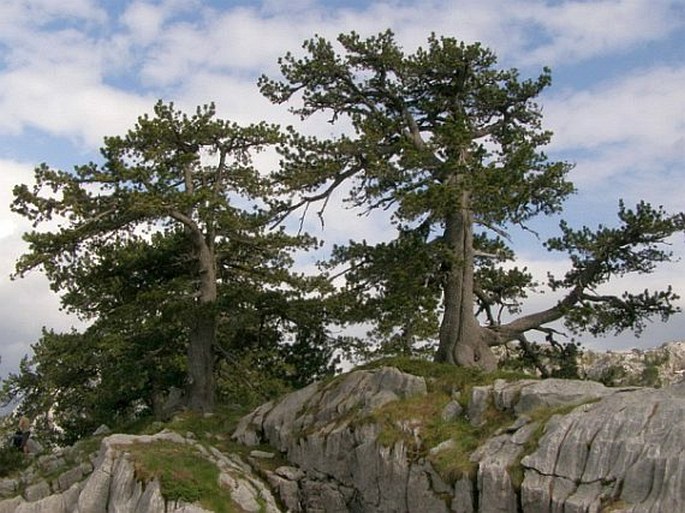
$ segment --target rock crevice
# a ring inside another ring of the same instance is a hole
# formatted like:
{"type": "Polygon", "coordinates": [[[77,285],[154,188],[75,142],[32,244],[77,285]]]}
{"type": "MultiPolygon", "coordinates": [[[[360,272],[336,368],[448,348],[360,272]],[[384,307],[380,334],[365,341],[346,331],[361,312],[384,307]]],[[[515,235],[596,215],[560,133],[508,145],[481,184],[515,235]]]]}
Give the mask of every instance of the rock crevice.
{"type": "MultiPolygon", "coordinates": [[[[474,387],[465,413],[472,426],[484,425],[489,407],[512,416],[514,421],[478,447],[469,457],[477,472],[448,485],[425,457],[414,457],[403,439],[388,445],[379,442],[379,425],[362,423],[363,414],[351,419],[349,412],[363,412],[398,399],[427,394],[425,380],[390,368],[349,374],[323,389],[310,388],[306,392],[263,407],[243,419],[233,436],[244,444],[268,443],[280,450],[292,466],[285,479],[283,469],[277,469],[271,477],[291,511],[471,513],[594,513],[610,506],[612,512],[650,513],[660,511],[685,511],[685,466],[682,456],[685,449],[685,384],[665,389],[638,388],[609,388],[594,382],[555,379],[508,382],[500,380],[491,385],[474,387]],[[551,412],[542,420],[534,420],[542,412],[551,412]],[[325,494],[322,488],[321,476],[325,476],[325,494]]],[[[431,451],[447,450],[455,441],[446,440],[431,451]]],[[[422,429],[415,427],[415,435],[420,438],[422,429]]]]}

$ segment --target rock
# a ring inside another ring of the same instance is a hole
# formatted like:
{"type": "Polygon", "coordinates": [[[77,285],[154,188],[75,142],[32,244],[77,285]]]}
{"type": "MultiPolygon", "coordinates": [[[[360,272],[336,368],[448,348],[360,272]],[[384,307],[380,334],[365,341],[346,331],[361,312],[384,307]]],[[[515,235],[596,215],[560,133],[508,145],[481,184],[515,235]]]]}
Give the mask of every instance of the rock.
{"type": "Polygon", "coordinates": [[[555,379],[548,379],[530,383],[521,387],[518,400],[513,408],[517,414],[528,413],[539,408],[547,408],[578,404],[602,398],[615,394],[617,390],[606,387],[602,384],[590,381],[555,379]]]}
{"type": "Polygon", "coordinates": [[[21,504],[25,503],[25,501],[19,497],[16,497],[11,499],[0,501],[0,513],[16,513],[21,504]]]}
{"type": "Polygon", "coordinates": [[[43,453],[44,449],[42,445],[38,441],[33,438],[29,438],[26,443],[26,450],[28,454],[33,455],[37,455],[43,453]]]}
{"type": "Polygon", "coordinates": [[[579,360],[579,367],[582,375],[592,380],[599,381],[612,386],[627,386],[631,385],[650,386],[668,386],[683,382],[685,378],[685,341],[666,343],[659,347],[645,350],[634,349],[623,351],[610,351],[604,352],[584,351],[579,360]]]}
{"type": "MultiPolygon", "coordinates": [[[[458,477],[440,474],[436,455],[457,447],[460,441],[447,434],[441,444],[426,435],[429,423],[409,415],[403,419],[372,415],[389,402],[427,394],[425,380],[390,368],[350,373],[325,384],[316,384],[261,407],[242,419],[233,437],[250,445],[268,441],[290,463],[269,471],[263,456],[275,457],[275,452],[253,451],[247,462],[260,466],[269,486],[257,478],[243,458],[170,431],[145,436],[113,435],[104,438],[92,468],[87,462],[61,469],[60,454],[39,458],[35,463],[63,470],[50,486],[34,470],[23,473],[20,481],[0,480],[0,489],[12,494],[23,488],[26,496],[0,500],[0,513],[206,513],[199,505],[165,502],[158,481],[139,482],[127,449],[132,443],[151,443],[162,440],[190,446],[218,467],[220,484],[232,493],[234,510],[273,513],[281,511],[271,492],[277,493],[283,506],[293,513],[327,512],[384,513],[597,513],[601,511],[644,513],[685,511],[685,390],[685,383],[665,389],[641,388],[608,388],[598,383],[573,380],[546,380],[496,381],[491,385],[472,388],[470,405],[465,409],[470,421],[478,426],[495,416],[503,426],[468,455],[474,471],[458,477]],[[373,418],[396,424],[392,437],[373,418]]],[[[437,412],[441,429],[462,414],[452,405],[437,412]]]]}
{"type": "Polygon", "coordinates": [[[153,412],[156,419],[163,420],[168,420],[183,409],[184,401],[184,391],[176,387],[171,387],[167,392],[159,393],[153,397],[153,412]]]}
{"type": "Polygon", "coordinates": [[[517,513],[517,495],[508,469],[517,463],[517,459],[523,451],[522,445],[513,442],[510,436],[502,435],[489,440],[471,456],[471,461],[478,461],[477,484],[479,503],[479,513],[517,513]]]}
{"type": "Polygon", "coordinates": [[[323,386],[316,383],[288,395],[276,404],[268,403],[256,410],[250,415],[242,419],[232,437],[246,445],[255,445],[261,441],[266,441],[282,452],[286,451],[293,437],[303,430],[319,428],[338,420],[353,411],[364,414],[400,398],[427,393],[425,379],[403,373],[394,368],[384,368],[371,371],[359,371],[348,374],[330,384],[323,386]]]}
{"type": "Polygon", "coordinates": [[[13,495],[17,492],[18,488],[18,481],[14,479],[0,479],[0,498],[5,497],[9,497],[13,495]]]}
{"type": "Polygon", "coordinates": [[[492,403],[493,387],[491,386],[479,386],[473,387],[470,400],[467,411],[467,416],[470,422],[473,426],[478,427],[485,423],[484,415],[492,403]]]}
{"type": "Polygon", "coordinates": [[[253,487],[251,487],[249,482],[241,479],[237,479],[229,473],[221,473],[219,480],[220,485],[229,491],[233,500],[240,505],[241,509],[249,513],[254,513],[262,511],[262,507],[260,503],[253,487]]]}
{"type": "Polygon", "coordinates": [[[25,490],[23,495],[25,499],[29,502],[34,502],[44,498],[51,494],[51,489],[49,485],[46,481],[41,481],[37,483],[29,486],[25,490]]]}
{"type": "Polygon", "coordinates": [[[300,492],[297,480],[291,480],[283,477],[272,472],[267,472],[267,479],[271,487],[277,494],[289,512],[295,513],[299,513],[302,511],[302,507],[300,503],[300,492]]]}
{"type": "MultiPolygon", "coordinates": [[[[116,434],[103,439],[94,466],[87,462],[81,463],[63,472],[54,480],[52,489],[46,481],[33,482],[24,489],[24,496],[0,501],[0,513],[201,513],[211,513],[196,505],[179,502],[168,503],[163,499],[158,481],[143,482],[137,477],[131,457],[127,451],[128,446],[135,443],[150,443],[161,441],[183,444],[192,444],[205,457],[218,466],[221,483],[229,487],[233,496],[233,508],[239,511],[273,513],[280,511],[268,487],[251,473],[251,469],[237,456],[228,456],[211,447],[205,448],[196,441],[187,439],[171,431],[164,431],[155,435],[144,435],[140,436],[116,434]]],[[[40,462],[51,469],[61,456],[45,458],[40,462]]],[[[7,482],[4,488],[16,491],[18,484],[7,482]]]]}
{"type": "Polygon", "coordinates": [[[303,511],[310,513],[349,513],[345,498],[342,493],[340,487],[333,483],[315,480],[304,480],[302,484],[302,493],[304,497],[303,511]]]}
{"type": "Polygon", "coordinates": [[[458,480],[454,487],[454,491],[451,503],[451,511],[455,513],[474,513],[476,510],[476,505],[473,501],[477,500],[478,494],[474,482],[466,476],[465,476],[458,480]]]}
{"type": "Polygon", "coordinates": [[[93,436],[105,436],[111,434],[111,430],[107,425],[103,424],[102,424],[93,432],[93,436]]]}
{"type": "Polygon", "coordinates": [[[64,491],[68,489],[73,485],[78,482],[82,480],[84,475],[83,470],[81,466],[77,466],[61,474],[54,482],[53,487],[52,487],[54,491],[64,491]]]}
{"type": "Polygon", "coordinates": [[[116,459],[112,468],[112,478],[110,483],[108,500],[108,513],[123,513],[132,511],[136,511],[144,491],[144,487],[142,482],[136,479],[134,467],[126,454],[124,454],[116,459]]]}
{"type": "Polygon", "coordinates": [[[456,400],[452,400],[444,407],[441,413],[441,417],[443,421],[450,422],[456,420],[462,414],[464,410],[460,403],[456,400]]]}
{"type": "Polygon", "coordinates": [[[76,511],[76,502],[80,488],[76,485],[63,493],[50,495],[34,502],[28,502],[24,501],[20,498],[15,498],[9,501],[0,502],[0,513],[72,513],[76,511]]]}
{"type": "MultiPolygon", "coordinates": [[[[558,480],[565,491],[562,499],[571,511],[589,511],[611,501],[621,501],[633,505],[631,511],[685,511],[685,466],[682,462],[683,442],[685,438],[685,394],[675,389],[655,390],[644,389],[616,394],[597,403],[578,408],[568,415],[556,417],[549,423],[536,451],[521,460],[526,471],[521,494],[525,498],[538,494],[539,478],[534,475],[550,477],[549,486],[556,488],[558,480]]],[[[545,501],[555,506],[555,497],[545,497],[545,501]]]]}
{"type": "Polygon", "coordinates": [[[428,454],[434,455],[440,452],[451,449],[457,446],[457,441],[452,439],[448,439],[440,443],[436,446],[430,449],[428,454]]]}
{"type": "MultiPolygon", "coordinates": [[[[611,511],[684,511],[685,467],[681,462],[685,444],[685,385],[664,390],[631,388],[615,389],[595,382],[551,379],[546,380],[496,381],[491,385],[472,388],[467,414],[472,425],[482,426],[491,410],[510,414],[514,420],[470,455],[477,468],[475,477],[466,475],[450,485],[423,459],[409,454],[422,444],[422,426],[410,418],[398,422],[407,437],[389,445],[378,443],[379,426],[357,420],[372,412],[375,405],[406,396],[407,389],[421,395],[421,387],[408,387],[409,377],[395,375],[387,381],[400,390],[379,386],[384,380],[369,370],[344,376],[326,386],[312,387],[277,402],[264,405],[243,420],[234,437],[247,442],[266,441],[277,447],[292,464],[267,475],[270,483],[291,511],[413,512],[504,513],[598,512],[607,505],[618,505],[611,511]],[[549,416],[559,407],[566,413],[549,416]]],[[[426,451],[429,457],[456,446],[457,441],[448,439],[426,451]]],[[[440,413],[447,423],[453,420],[458,409],[451,406],[440,413]]],[[[379,368],[378,375],[388,372],[379,368]]]]}
{"type": "Polygon", "coordinates": [[[272,452],[261,451],[257,450],[254,450],[250,452],[250,456],[254,458],[263,459],[273,459],[276,455],[272,452]]]}
{"type": "MultiPolygon", "coordinates": [[[[421,465],[411,465],[407,482],[406,512],[422,512],[449,513],[448,507],[446,503],[438,493],[433,489],[429,477],[431,474],[421,465]]],[[[386,511],[396,511],[393,509],[386,509],[386,511]]]]}
{"type": "Polygon", "coordinates": [[[67,464],[65,459],[60,455],[56,455],[52,454],[39,457],[37,461],[37,466],[46,474],[50,474],[54,473],[58,470],[65,467],[67,464]]]}

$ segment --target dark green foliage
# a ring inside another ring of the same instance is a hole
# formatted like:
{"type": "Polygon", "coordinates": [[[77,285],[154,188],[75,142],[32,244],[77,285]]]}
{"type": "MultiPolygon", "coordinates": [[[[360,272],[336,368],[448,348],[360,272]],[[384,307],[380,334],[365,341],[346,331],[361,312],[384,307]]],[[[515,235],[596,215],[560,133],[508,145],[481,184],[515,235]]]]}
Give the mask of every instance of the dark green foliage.
{"type": "Polygon", "coordinates": [[[91,322],[83,333],[58,334],[46,331],[17,376],[11,376],[4,385],[3,399],[22,398],[37,418],[52,408],[69,441],[88,433],[101,422],[124,423],[140,415],[157,414],[163,398],[172,387],[185,389],[185,405],[203,412],[213,408],[216,372],[231,373],[250,359],[251,385],[259,387],[268,382],[266,394],[307,383],[332,371],[332,341],[325,326],[328,321],[321,298],[325,281],[292,272],[293,252],[317,246],[315,240],[303,234],[292,236],[279,229],[268,229],[269,216],[263,202],[271,193],[270,185],[251,164],[252,154],[281,139],[277,128],[263,123],[245,128],[216,118],[213,106],[200,107],[192,117],[160,102],[155,107],[154,116],[142,116],[127,136],[106,138],[102,152],[105,163],[80,166],[72,172],[54,170],[44,165],[36,169],[36,186],[16,186],[13,209],[38,225],[58,217],[65,221],[54,231],[35,231],[25,235],[30,251],[17,262],[18,276],[38,267],[46,273],[54,290],[62,292],[62,306],[91,322]]]}
{"type": "Polygon", "coordinates": [[[26,468],[27,464],[27,457],[20,451],[14,447],[9,445],[0,446],[0,478],[7,477],[11,475],[15,472],[26,468]]]}
{"type": "MultiPolygon", "coordinates": [[[[437,360],[491,370],[497,366],[490,347],[518,343],[517,366],[551,376],[575,377],[578,345],[558,342],[550,324],[562,319],[573,333],[585,330],[595,335],[632,329],[638,333],[653,316],[666,320],[678,311],[672,289],[606,296],[597,291],[611,278],[650,271],[673,256],[663,245],[685,229],[685,215],[672,215],[641,202],[633,211],[619,203],[619,226],[573,229],[561,222],[562,235],[546,242],[547,249],[569,253],[572,267],[562,278],[550,276],[548,285],[562,297],[546,310],[521,316],[521,304],[535,284],[528,269],[514,267],[508,232],[540,215],[557,214],[574,186],[566,179],[571,165],[550,160],[541,149],[551,140],[535,98],[551,83],[549,69],[533,79],[522,79],[516,69],[500,70],[491,50],[432,35],[424,47],[406,55],[389,31],[364,39],[355,33],[340,35],[336,44],[320,37],[305,42],[302,59],[289,53],[280,60],[283,82],[261,77],[260,91],[276,104],[295,100],[292,110],[304,119],[322,113],[352,130],[325,140],[262,123],[244,127],[217,118],[213,105],[200,107],[190,116],[161,101],[124,136],[105,138],[101,163],[90,163],[66,172],[42,165],[35,169],[35,185],[17,185],[12,209],[35,224],[36,229],[24,235],[30,249],[17,261],[17,277],[37,268],[44,271],[66,308],[91,323],[85,331],[59,334],[46,329],[34,348],[34,356],[3,383],[1,400],[23,399],[27,412],[49,436],[47,412],[52,409],[68,440],[79,438],[102,422],[125,422],[159,411],[160,401],[171,388],[184,388],[186,406],[198,412],[212,410],[216,391],[223,402],[253,404],[333,374],[341,353],[364,358],[388,354],[414,356],[436,352],[437,360]],[[305,234],[290,235],[278,226],[288,215],[318,203],[321,219],[330,198],[338,190],[346,191],[346,203],[367,213],[387,212],[391,225],[388,240],[375,244],[357,240],[335,247],[320,276],[307,277],[293,271],[295,252],[318,247],[318,242],[305,234]],[[253,167],[253,155],[269,147],[281,153],[280,167],[269,174],[253,167]],[[365,340],[331,336],[333,330],[357,322],[372,326],[365,340]],[[547,346],[526,337],[530,332],[542,333],[547,346]],[[331,285],[343,276],[340,290],[331,285]]],[[[650,366],[644,381],[656,380],[650,366]]]]}
{"type": "Polygon", "coordinates": [[[586,330],[595,335],[612,332],[618,333],[631,328],[639,335],[649,317],[658,316],[665,321],[680,310],[673,304],[680,297],[668,286],[665,290],[652,292],[647,290],[637,293],[624,292],[622,296],[604,295],[595,291],[598,286],[613,277],[621,277],[631,273],[643,274],[652,272],[659,263],[671,261],[674,254],[668,248],[667,239],[685,228],[685,213],[670,215],[661,208],[655,208],[641,201],[633,211],[620,202],[618,215],[619,225],[613,228],[601,225],[595,232],[586,227],[574,231],[565,222],[560,223],[563,236],[551,239],[545,244],[549,250],[569,252],[573,268],[562,278],[548,277],[551,290],[570,289],[564,319],[567,328],[574,332],[586,330]]]}
{"type": "Polygon", "coordinates": [[[561,224],[562,236],[546,242],[548,249],[570,253],[572,268],[562,279],[550,277],[549,287],[562,293],[562,300],[543,311],[521,316],[521,302],[535,285],[528,270],[512,267],[515,255],[507,243],[511,228],[527,226],[535,216],[560,213],[564,200],[575,190],[567,178],[571,165],[550,160],[542,150],[552,135],[542,127],[542,113],[535,99],[552,82],[548,68],[535,79],[522,79],[516,69],[498,70],[495,54],[478,44],[469,45],[431,34],[425,46],[408,55],[398,44],[391,30],[365,39],[355,33],[341,34],[334,42],[318,36],[303,43],[303,57],[288,52],[280,61],[282,80],[260,78],[261,92],[275,103],[291,102],[291,110],[303,119],[321,113],[351,130],[338,137],[319,139],[290,132],[288,144],[282,147],[283,165],[277,175],[277,191],[290,200],[281,206],[285,215],[318,203],[321,217],[333,192],[344,189],[347,203],[365,212],[388,211],[393,230],[391,240],[375,244],[357,240],[335,248],[328,267],[345,276],[338,315],[347,322],[371,323],[369,338],[382,353],[413,354],[425,343],[439,337],[438,360],[493,369],[496,363],[489,347],[518,341],[527,358],[552,360],[552,373],[568,376],[576,373],[571,362],[576,346],[554,342],[549,349],[526,339],[527,333],[540,332],[548,339],[556,332],[548,325],[563,318],[571,332],[584,330],[596,335],[630,329],[639,333],[647,320],[655,316],[665,320],[678,311],[672,289],[604,296],[596,290],[608,280],[625,274],[651,272],[657,264],[670,260],[670,253],[661,249],[669,237],[685,229],[683,214],[671,215],[642,202],[634,211],[619,205],[620,227],[572,230],[565,222],[561,224]]]}
{"type": "Polygon", "coordinates": [[[579,343],[574,342],[560,343],[549,337],[548,344],[540,344],[535,342],[527,344],[519,344],[511,348],[506,348],[506,355],[500,360],[502,369],[518,370],[539,375],[543,378],[554,377],[552,378],[578,379],[582,378],[578,364],[582,351],[579,343]]]}

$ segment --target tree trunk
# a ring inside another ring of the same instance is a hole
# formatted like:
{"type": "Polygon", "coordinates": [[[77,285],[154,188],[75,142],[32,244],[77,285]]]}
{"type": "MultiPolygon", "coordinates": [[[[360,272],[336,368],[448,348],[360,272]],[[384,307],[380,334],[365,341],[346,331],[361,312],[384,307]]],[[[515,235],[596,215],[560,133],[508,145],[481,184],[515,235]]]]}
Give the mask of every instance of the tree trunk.
{"type": "Polygon", "coordinates": [[[203,413],[213,411],[215,394],[214,365],[214,349],[217,327],[216,316],[213,312],[214,305],[200,305],[190,333],[187,355],[188,378],[187,405],[190,410],[203,413]]]}
{"type": "Polygon", "coordinates": [[[444,311],[439,334],[439,346],[435,357],[436,361],[471,367],[478,367],[488,371],[495,370],[497,366],[496,360],[486,341],[486,330],[478,324],[474,311],[474,270],[473,225],[468,204],[468,192],[462,192],[462,205],[446,215],[444,237],[451,258],[443,285],[444,303],[444,311]]]}
{"type": "Polygon", "coordinates": [[[188,386],[187,391],[187,405],[190,410],[198,412],[210,412],[214,410],[215,390],[214,367],[214,350],[217,334],[217,314],[216,309],[217,289],[215,260],[212,249],[205,242],[201,235],[195,234],[196,249],[199,263],[199,274],[200,282],[197,302],[189,336],[187,355],[188,386]]]}

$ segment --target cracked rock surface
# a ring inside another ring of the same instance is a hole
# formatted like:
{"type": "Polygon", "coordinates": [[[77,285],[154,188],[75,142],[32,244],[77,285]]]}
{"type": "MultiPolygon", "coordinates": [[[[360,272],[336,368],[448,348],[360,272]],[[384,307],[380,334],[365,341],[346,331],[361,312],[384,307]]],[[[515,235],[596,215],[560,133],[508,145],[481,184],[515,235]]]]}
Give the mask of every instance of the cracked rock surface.
{"type": "Polygon", "coordinates": [[[597,403],[585,405],[566,415],[553,418],[549,423],[536,451],[521,460],[526,474],[522,486],[522,501],[530,512],[565,511],[600,511],[604,504],[613,503],[617,506],[611,511],[642,512],[685,512],[685,384],[665,389],[644,389],[621,392],[597,403]]]}
{"type": "Polygon", "coordinates": [[[191,444],[209,460],[216,464],[220,472],[219,483],[230,492],[234,509],[243,512],[275,513],[281,511],[277,505],[267,486],[253,475],[250,467],[237,456],[224,454],[213,448],[208,449],[197,442],[170,431],[163,431],[155,435],[131,435],[115,434],[103,439],[98,455],[88,473],[83,473],[79,466],[67,471],[51,484],[46,481],[40,481],[26,488],[22,495],[0,501],[0,513],[211,513],[195,504],[167,501],[163,498],[158,480],[143,482],[136,477],[134,466],[126,448],[132,444],[150,443],[164,441],[179,444],[191,444]]]}
{"type": "MultiPolygon", "coordinates": [[[[482,444],[469,458],[477,467],[476,474],[463,477],[449,485],[424,458],[412,458],[407,444],[402,439],[387,446],[378,442],[379,426],[352,420],[390,401],[427,393],[425,380],[390,368],[354,372],[326,385],[312,385],[275,403],[267,403],[242,420],[233,437],[248,445],[266,442],[282,452],[290,464],[269,473],[268,480],[290,512],[561,513],[652,513],[685,511],[685,384],[663,389],[637,388],[608,388],[593,382],[555,379],[508,382],[500,380],[489,386],[473,387],[465,414],[473,426],[483,425],[486,410],[493,407],[512,416],[515,421],[482,444]],[[541,409],[551,412],[543,421],[532,420],[541,409]],[[562,414],[551,415],[561,407],[562,414]]],[[[439,451],[454,444],[447,440],[432,450],[439,451]]]]}
{"type": "Polygon", "coordinates": [[[221,486],[230,491],[235,511],[269,513],[607,513],[685,513],[685,383],[662,389],[633,387],[609,388],[595,382],[553,379],[505,381],[454,391],[447,408],[437,408],[437,415],[443,423],[458,422],[472,430],[483,430],[494,414],[502,420],[466,458],[472,470],[448,479],[432,466],[431,457],[450,454],[461,440],[450,438],[425,446],[423,426],[412,417],[397,421],[403,435],[393,440],[382,439],[382,429],[371,414],[389,403],[410,399],[415,403],[431,399],[425,379],[389,367],[351,372],[326,383],[313,384],[273,402],[266,403],[241,420],[232,437],[249,447],[267,443],[284,457],[287,463],[270,452],[254,449],[246,461],[168,430],[151,436],[111,435],[103,440],[99,453],[76,467],[66,468],[63,456],[53,455],[37,460],[43,471],[58,476],[50,481],[0,481],[0,513],[204,513],[198,505],[164,501],[158,481],[140,482],[125,448],[131,444],[159,441],[192,445],[219,468],[221,486]],[[263,462],[281,461],[275,466],[263,462]]]}

